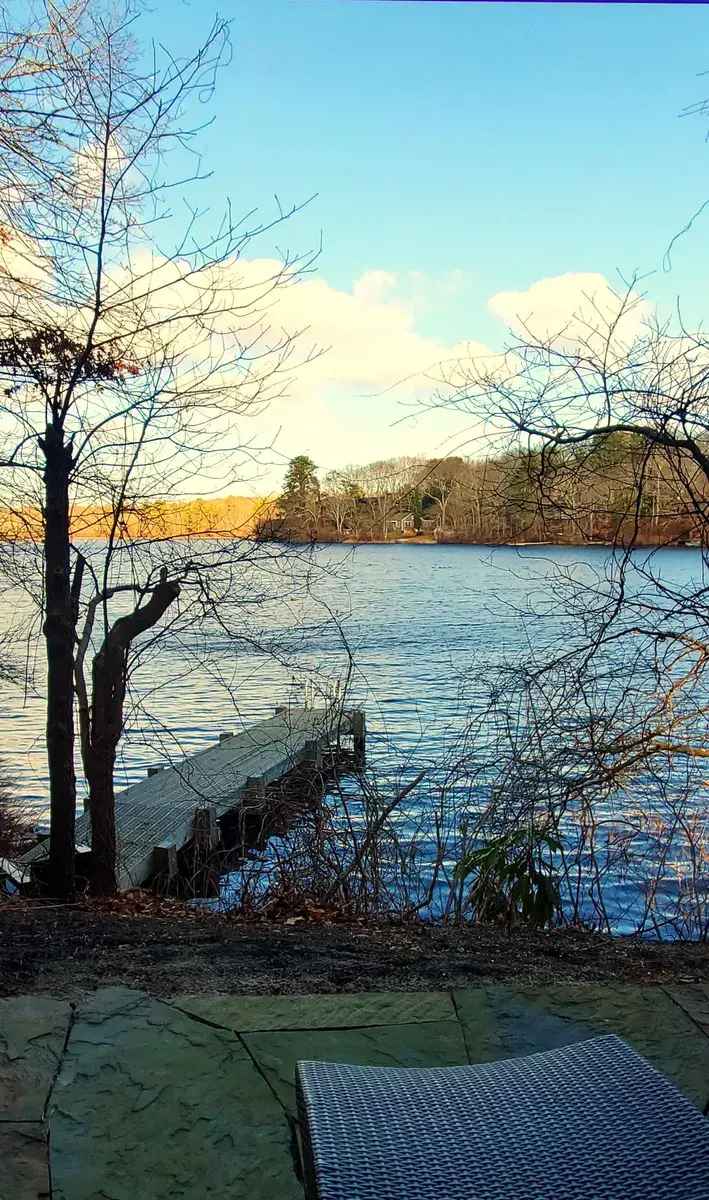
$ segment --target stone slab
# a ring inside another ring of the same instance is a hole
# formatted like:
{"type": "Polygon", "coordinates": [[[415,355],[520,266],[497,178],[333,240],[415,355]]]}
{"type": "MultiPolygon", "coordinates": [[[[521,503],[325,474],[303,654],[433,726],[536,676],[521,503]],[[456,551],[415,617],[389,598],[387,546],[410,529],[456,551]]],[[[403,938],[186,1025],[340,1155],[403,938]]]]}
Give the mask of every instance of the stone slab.
{"type": "Polygon", "coordinates": [[[0,1200],[49,1200],[50,1194],[46,1129],[40,1122],[4,1122],[0,1123],[0,1200]]]}
{"type": "Polygon", "coordinates": [[[490,1002],[489,989],[481,986],[473,989],[462,991],[454,991],[452,995],[457,1017],[460,1023],[469,1062],[474,1063],[494,1061],[504,1057],[514,1057],[513,1053],[503,1054],[500,1039],[499,1022],[501,1014],[500,1006],[490,1002]]]}
{"type": "Polygon", "coordinates": [[[302,996],[276,996],[186,995],[175,997],[172,1002],[178,1008],[217,1025],[243,1032],[282,1030],[354,1028],[382,1025],[395,1025],[455,1019],[455,1012],[450,993],[372,993],[302,996]]]}
{"type": "Polygon", "coordinates": [[[691,985],[683,985],[664,988],[678,1006],[692,1019],[702,1033],[709,1039],[709,984],[696,983],[691,985]]]}
{"type": "Polygon", "coordinates": [[[173,1200],[177,1197],[208,1197],[212,1200],[302,1200],[302,1192],[293,1172],[290,1128],[285,1114],[234,1033],[206,1026],[143,993],[121,988],[102,989],[80,1006],[49,1108],[53,1200],[173,1200]]]}
{"type": "Polygon", "coordinates": [[[62,1059],[70,1015],[68,1003],[40,996],[0,1001],[0,1200],[49,1200],[46,1127],[40,1122],[48,1094],[53,1200],[169,1200],[199,1196],[217,1200],[303,1200],[294,1171],[290,1120],[295,1114],[294,1072],[297,1060],[307,1058],[374,1065],[445,1066],[517,1056],[564,1045],[600,1033],[618,1033],[702,1107],[709,1101],[709,986],[701,984],[646,987],[618,984],[560,984],[541,987],[501,984],[448,993],[377,993],[295,997],[181,996],[171,1005],[127,988],[102,989],[81,1003],[62,1059]]]}
{"type": "Polygon", "coordinates": [[[490,1062],[556,1048],[593,1036],[594,1030],[572,1015],[556,1011],[547,1011],[535,991],[506,986],[493,985],[454,993],[455,1002],[464,1033],[471,1062],[490,1062]]]}
{"type": "Polygon", "coordinates": [[[42,1119],[48,1095],[57,1071],[67,1032],[71,1012],[68,1002],[41,996],[21,996],[0,1001],[0,1121],[38,1121],[42,1119]]]}
{"type": "Polygon", "coordinates": [[[603,1033],[614,1033],[623,1038],[659,1070],[675,1082],[694,1103],[703,1108],[709,1099],[709,1039],[705,1039],[689,1017],[662,988],[619,984],[558,984],[540,987],[496,985],[454,993],[470,1056],[478,1061],[489,1061],[551,1049],[603,1033]]]}
{"type": "Polygon", "coordinates": [[[283,1032],[248,1033],[243,1035],[243,1040],[276,1094],[292,1116],[296,1115],[294,1078],[297,1060],[320,1060],[365,1065],[416,1067],[461,1065],[468,1062],[461,1026],[454,1020],[394,1026],[374,1026],[362,1029],[310,1030],[283,1032]]]}

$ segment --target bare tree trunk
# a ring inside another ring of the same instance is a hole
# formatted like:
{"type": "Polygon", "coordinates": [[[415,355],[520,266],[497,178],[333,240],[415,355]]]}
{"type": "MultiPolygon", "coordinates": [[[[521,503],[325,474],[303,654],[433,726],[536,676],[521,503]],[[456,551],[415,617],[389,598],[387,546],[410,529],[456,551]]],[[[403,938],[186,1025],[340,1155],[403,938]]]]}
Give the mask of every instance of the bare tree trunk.
{"type": "Polygon", "coordinates": [[[94,660],[92,672],[92,705],[89,743],[85,757],[85,771],[89,786],[88,807],[91,825],[91,891],[97,895],[112,895],[116,890],[116,864],[115,801],[113,779],[116,751],[122,729],[124,700],[126,683],[126,654],[111,641],[112,629],[94,660]]]}
{"type": "Polygon", "coordinates": [[[135,637],[155,625],[180,592],[179,583],[168,580],[163,569],[159,584],[154,588],[148,602],[114,623],[94,659],[92,667],[92,699],[89,744],[86,755],[85,767],[89,788],[88,803],[92,835],[91,890],[96,895],[112,895],[117,889],[117,852],[115,818],[115,798],[113,777],[117,747],[122,733],[128,652],[135,637]]]}
{"type": "Polygon", "coordinates": [[[45,486],[44,556],[45,562],[46,615],[44,624],[47,658],[47,723],[46,730],[50,801],[50,825],[49,888],[54,895],[68,898],[74,891],[76,784],[73,757],[74,735],[73,700],[73,662],[75,625],[70,578],[69,481],[72,464],[72,446],[65,443],[63,429],[56,423],[49,423],[40,444],[45,456],[44,482],[45,486]]]}

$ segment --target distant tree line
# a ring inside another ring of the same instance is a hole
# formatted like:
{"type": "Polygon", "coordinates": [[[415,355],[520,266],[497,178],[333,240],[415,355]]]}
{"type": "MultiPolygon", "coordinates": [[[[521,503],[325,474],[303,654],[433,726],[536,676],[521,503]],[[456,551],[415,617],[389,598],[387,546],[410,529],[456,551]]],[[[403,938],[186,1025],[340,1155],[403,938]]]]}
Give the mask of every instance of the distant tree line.
{"type": "Polygon", "coordinates": [[[577,447],[518,448],[485,459],[459,456],[436,459],[401,457],[327,472],[320,481],[315,463],[304,454],[292,459],[273,512],[266,512],[258,526],[261,537],[290,541],[385,541],[422,538],[440,541],[496,544],[525,541],[576,544],[587,542],[623,542],[650,545],[701,541],[701,513],[706,502],[707,480],[699,475],[690,457],[680,450],[658,446],[649,453],[642,439],[629,432],[596,435],[577,447]]]}
{"type": "MultiPolygon", "coordinates": [[[[230,495],[219,497],[182,499],[150,499],[123,506],[117,519],[109,497],[101,504],[76,504],[71,508],[69,526],[71,535],[76,543],[91,539],[126,541],[145,539],[161,539],[198,536],[203,539],[219,537],[228,538],[248,537],[274,506],[271,499],[230,495]]],[[[0,544],[10,548],[15,542],[37,541],[42,535],[43,512],[40,507],[13,508],[7,505],[0,505],[0,544]]]]}

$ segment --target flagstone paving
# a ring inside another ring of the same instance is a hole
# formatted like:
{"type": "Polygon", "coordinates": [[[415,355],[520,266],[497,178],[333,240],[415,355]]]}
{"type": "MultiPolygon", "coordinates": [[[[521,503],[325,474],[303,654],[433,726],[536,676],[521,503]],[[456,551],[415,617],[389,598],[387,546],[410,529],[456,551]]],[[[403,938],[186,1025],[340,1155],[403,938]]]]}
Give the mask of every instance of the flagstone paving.
{"type": "Polygon", "coordinates": [[[0,1121],[41,1121],[54,1077],[58,1069],[67,1033],[71,1009],[66,1002],[40,996],[28,996],[0,1001],[0,1121]]]}
{"type": "Polygon", "coordinates": [[[699,1016],[702,996],[705,1010],[709,1010],[709,994],[699,986],[695,994],[677,987],[670,996],[660,987],[645,988],[623,984],[560,984],[544,988],[494,985],[454,994],[471,1061],[488,1061],[525,1055],[536,1051],[552,1049],[604,1033],[617,1033],[677,1085],[701,1108],[709,1098],[709,1025],[703,1028],[689,1013],[699,1016]]]}
{"type": "Polygon", "coordinates": [[[297,1059],[312,1058],[376,1065],[439,1066],[499,1059],[563,1045],[604,1032],[617,1032],[675,1081],[701,1109],[709,1103],[709,984],[644,987],[626,985],[577,984],[542,987],[491,985],[450,993],[391,993],[300,997],[180,996],[168,1003],[126,988],[105,988],[85,996],[76,1007],[47,997],[22,997],[0,1002],[0,1200],[187,1200],[298,1199],[303,1194],[296,1173],[293,1073],[297,1059]]]}
{"type": "Polygon", "coordinates": [[[0,1124],[0,1197],[4,1200],[36,1200],[40,1197],[50,1197],[50,1189],[46,1129],[41,1122],[9,1122],[2,1120],[0,1124]]]}
{"type": "Polygon", "coordinates": [[[79,1011],[50,1103],[52,1196],[58,1200],[93,1200],[105,1196],[115,1200],[166,1200],[174,1196],[255,1197],[299,1196],[290,1152],[291,1132],[282,1111],[246,1049],[231,1030],[213,1028],[191,1019],[169,1005],[128,989],[102,989],[79,1011]]]}
{"type": "Polygon", "coordinates": [[[361,1065],[392,1066],[453,1066],[468,1062],[461,1028],[455,1020],[449,1021],[369,1027],[358,1030],[304,1030],[296,1032],[273,1032],[266,1034],[246,1034],[243,1039],[278,1098],[290,1116],[296,1116],[294,1080],[296,1061],[317,1059],[361,1065]]]}
{"type": "Polygon", "coordinates": [[[679,988],[670,988],[666,989],[672,998],[687,1014],[709,1039],[709,985],[690,986],[686,985],[679,988]]]}
{"type": "Polygon", "coordinates": [[[300,996],[264,996],[200,995],[175,997],[171,1002],[185,1011],[219,1025],[231,1028],[241,1033],[277,1030],[358,1028],[374,1025],[394,1025],[454,1019],[456,1015],[451,995],[445,992],[381,993],[364,993],[300,996]]]}

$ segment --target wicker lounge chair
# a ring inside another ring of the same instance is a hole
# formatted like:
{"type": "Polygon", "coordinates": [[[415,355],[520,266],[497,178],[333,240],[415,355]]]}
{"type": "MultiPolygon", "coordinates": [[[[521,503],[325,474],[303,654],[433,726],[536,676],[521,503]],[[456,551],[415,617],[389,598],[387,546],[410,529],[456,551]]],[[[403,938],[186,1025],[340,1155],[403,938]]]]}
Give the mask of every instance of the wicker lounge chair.
{"type": "Polygon", "coordinates": [[[427,1069],[366,1067],[302,1061],[295,1072],[302,1137],[305,1186],[308,1200],[582,1200],[709,1200],[709,1121],[668,1081],[616,1036],[602,1036],[530,1057],[472,1066],[427,1069]]]}

